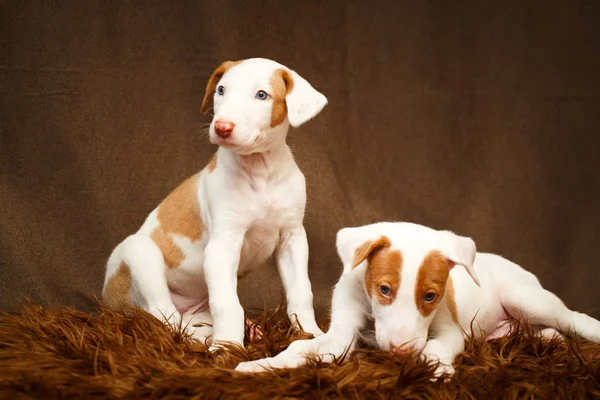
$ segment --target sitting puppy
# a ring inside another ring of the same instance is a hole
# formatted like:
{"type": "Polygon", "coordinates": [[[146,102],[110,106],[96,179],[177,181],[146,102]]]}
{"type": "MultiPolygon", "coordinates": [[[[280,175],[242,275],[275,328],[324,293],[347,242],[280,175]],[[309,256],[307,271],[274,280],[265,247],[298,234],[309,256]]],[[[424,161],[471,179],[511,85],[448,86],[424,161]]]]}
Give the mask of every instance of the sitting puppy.
{"type": "Polygon", "coordinates": [[[306,364],[305,354],[318,355],[329,361],[354,348],[357,334],[364,326],[370,316],[374,321],[376,342],[379,348],[397,353],[419,352],[426,361],[439,362],[436,372],[436,377],[454,374],[452,364],[455,356],[464,350],[464,340],[470,334],[472,322],[474,336],[492,338],[507,334],[515,318],[540,327],[539,334],[550,337],[560,330],[567,334],[578,335],[595,342],[600,342],[600,322],[586,315],[569,310],[558,297],[543,288],[536,277],[515,264],[497,255],[476,252],[475,243],[469,238],[456,235],[448,231],[437,231],[417,224],[384,222],[358,227],[341,229],[337,235],[337,249],[344,266],[342,275],[334,290],[332,302],[331,326],[326,334],[315,339],[296,341],[276,357],[242,363],[235,369],[239,371],[256,372],[269,368],[289,368],[306,364]],[[455,268],[456,264],[465,268],[455,268]]]}
{"type": "Polygon", "coordinates": [[[214,99],[214,115],[209,130],[210,143],[219,145],[219,149],[205,168],[182,183],[150,214],[138,232],[128,237],[116,247],[108,261],[103,291],[103,302],[108,308],[119,309],[128,305],[141,307],[157,317],[176,325],[182,322],[193,336],[201,340],[212,337],[212,351],[217,342],[244,343],[244,313],[237,294],[238,277],[274,256],[287,296],[287,311],[293,323],[299,322],[304,330],[316,336],[322,334],[314,319],[312,290],[308,275],[308,245],[303,223],[306,199],[305,177],[298,167],[286,142],[289,125],[299,126],[318,114],[327,103],[327,99],[294,71],[271,60],[255,58],[241,61],[223,63],[210,75],[201,109],[205,113],[214,99]]]}

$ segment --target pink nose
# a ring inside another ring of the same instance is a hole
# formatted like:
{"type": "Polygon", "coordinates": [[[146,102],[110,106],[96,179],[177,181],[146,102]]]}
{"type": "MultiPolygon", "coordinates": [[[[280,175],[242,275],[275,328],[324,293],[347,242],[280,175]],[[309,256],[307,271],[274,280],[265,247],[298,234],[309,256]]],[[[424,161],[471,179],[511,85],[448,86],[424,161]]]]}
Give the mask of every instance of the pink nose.
{"type": "Polygon", "coordinates": [[[215,129],[216,134],[222,138],[225,138],[230,137],[235,127],[235,123],[219,120],[217,120],[214,127],[215,129]]]}

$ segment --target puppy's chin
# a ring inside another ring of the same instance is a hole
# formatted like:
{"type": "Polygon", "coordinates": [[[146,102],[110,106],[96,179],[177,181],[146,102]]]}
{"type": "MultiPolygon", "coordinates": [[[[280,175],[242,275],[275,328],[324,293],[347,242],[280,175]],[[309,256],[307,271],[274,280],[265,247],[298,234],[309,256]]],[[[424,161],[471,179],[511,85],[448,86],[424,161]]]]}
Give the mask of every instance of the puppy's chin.
{"type": "Polygon", "coordinates": [[[226,139],[221,138],[216,135],[210,135],[210,141],[212,144],[216,144],[222,147],[226,148],[239,155],[246,155],[265,152],[271,150],[275,147],[275,143],[272,143],[264,133],[243,138],[230,137],[226,139]]]}
{"type": "Polygon", "coordinates": [[[240,148],[245,147],[236,140],[230,137],[225,139],[224,139],[220,137],[215,134],[211,134],[209,138],[210,143],[213,144],[235,151],[240,148]]]}

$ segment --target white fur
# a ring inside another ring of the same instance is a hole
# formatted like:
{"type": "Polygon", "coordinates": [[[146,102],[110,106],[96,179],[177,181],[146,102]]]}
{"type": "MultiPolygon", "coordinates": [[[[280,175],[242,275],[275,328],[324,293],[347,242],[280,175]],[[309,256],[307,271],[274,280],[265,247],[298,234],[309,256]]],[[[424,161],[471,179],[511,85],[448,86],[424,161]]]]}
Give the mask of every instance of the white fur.
{"type": "Polygon", "coordinates": [[[476,253],[475,244],[470,238],[459,236],[447,231],[439,231],[416,224],[383,222],[354,228],[343,228],[337,234],[337,250],[344,267],[343,272],[334,290],[332,302],[331,326],[326,334],[315,339],[294,342],[287,350],[274,357],[238,364],[237,371],[257,372],[272,368],[290,368],[306,364],[305,354],[321,355],[326,361],[354,348],[357,336],[365,329],[368,320],[374,320],[376,343],[383,350],[407,348],[420,353],[426,361],[439,362],[435,376],[454,374],[452,363],[456,355],[464,349],[464,339],[470,336],[472,323],[474,336],[491,339],[508,333],[512,317],[540,327],[540,334],[547,337],[558,335],[557,329],[569,335],[577,335],[595,342],[600,342],[600,322],[587,315],[569,310],[558,297],[543,288],[535,276],[517,265],[497,255],[486,253],[476,253]],[[383,235],[389,238],[392,248],[400,250],[402,255],[401,284],[391,305],[383,305],[367,294],[364,283],[368,261],[363,262],[353,269],[351,264],[356,248],[365,242],[376,240],[383,235]],[[418,310],[415,298],[415,286],[419,268],[425,256],[432,250],[438,250],[454,264],[465,266],[452,268],[450,272],[454,288],[459,324],[454,323],[444,298],[436,310],[427,317],[423,317],[418,310]]]}
{"type": "Polygon", "coordinates": [[[212,335],[212,350],[220,342],[244,343],[244,314],[237,294],[238,274],[265,263],[273,255],[286,290],[288,313],[293,322],[300,323],[305,331],[317,336],[322,334],[314,319],[312,290],[308,275],[308,245],[303,223],[306,200],[305,178],[298,167],[286,142],[289,124],[298,126],[319,113],[328,100],[294,72],[294,88],[287,96],[288,117],[279,125],[271,127],[272,99],[262,100],[254,98],[258,90],[271,92],[270,79],[276,69],[286,67],[268,59],[248,59],[234,66],[223,75],[217,85],[225,88],[224,94],[214,94],[214,117],[209,130],[211,142],[220,145],[217,154],[217,168],[213,171],[203,170],[199,176],[197,196],[205,229],[200,240],[192,242],[189,238],[175,235],[172,241],[184,252],[185,258],[178,268],[167,268],[160,249],[149,236],[160,223],[155,209],[138,232],[119,244],[108,261],[105,286],[123,260],[130,267],[133,283],[129,296],[133,304],[143,308],[160,318],[170,318],[170,322],[176,324],[182,319],[194,336],[202,340],[212,335]],[[214,125],[219,119],[236,124],[233,133],[226,140],[216,135],[214,125]],[[208,297],[209,310],[189,311],[202,306],[208,297]],[[196,323],[209,324],[202,327],[191,327],[196,323]]]}

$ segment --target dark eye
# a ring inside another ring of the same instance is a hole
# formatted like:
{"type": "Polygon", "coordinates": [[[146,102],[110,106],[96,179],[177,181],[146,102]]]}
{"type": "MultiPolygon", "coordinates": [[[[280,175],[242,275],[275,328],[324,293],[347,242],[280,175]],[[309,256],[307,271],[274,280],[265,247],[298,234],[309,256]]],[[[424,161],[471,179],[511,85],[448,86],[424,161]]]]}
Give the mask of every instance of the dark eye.
{"type": "Polygon", "coordinates": [[[266,100],[268,98],[268,94],[265,91],[261,90],[257,92],[255,98],[259,99],[260,100],[266,100]]]}
{"type": "Polygon", "coordinates": [[[436,296],[437,295],[433,292],[428,292],[424,297],[425,302],[431,302],[435,300],[436,296]]]}
{"type": "Polygon", "coordinates": [[[391,290],[389,286],[385,285],[381,285],[380,284],[379,289],[382,295],[387,296],[390,294],[391,290]]]}
{"type": "Polygon", "coordinates": [[[224,95],[225,91],[225,90],[224,86],[218,86],[217,91],[218,94],[220,95],[224,95]]]}

